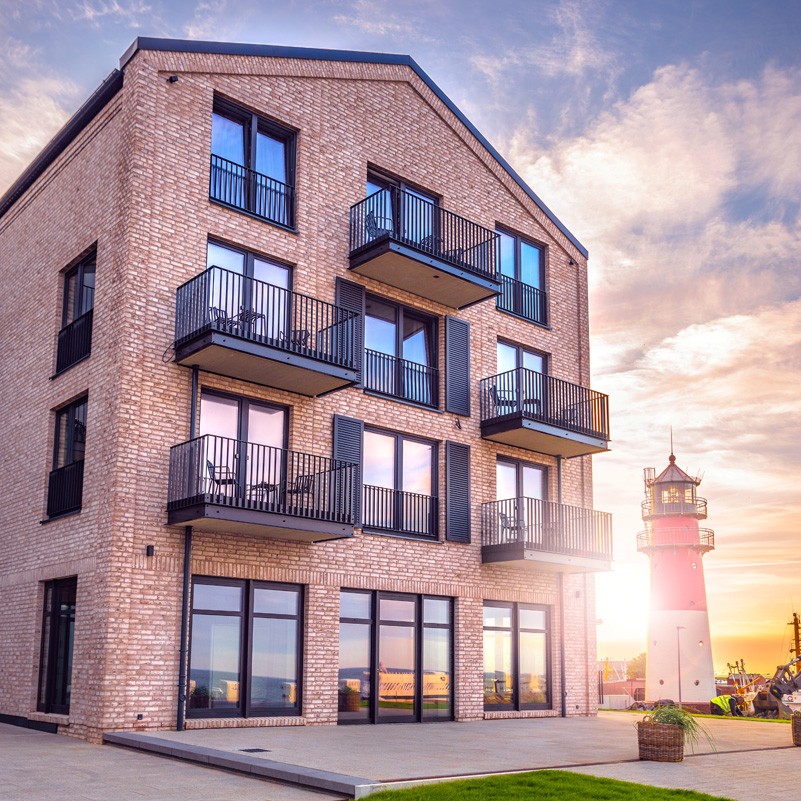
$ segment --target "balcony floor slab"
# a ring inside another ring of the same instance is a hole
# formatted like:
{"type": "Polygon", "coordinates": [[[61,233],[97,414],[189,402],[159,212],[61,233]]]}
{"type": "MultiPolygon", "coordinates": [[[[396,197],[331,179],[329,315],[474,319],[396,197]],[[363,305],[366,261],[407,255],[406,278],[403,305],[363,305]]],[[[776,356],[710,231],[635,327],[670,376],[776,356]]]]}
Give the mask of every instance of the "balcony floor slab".
{"type": "Polygon", "coordinates": [[[556,572],[571,573],[602,572],[611,570],[611,560],[607,558],[557,553],[526,547],[523,542],[482,546],[482,563],[525,569],[538,572],[556,572]]]}
{"type": "Polygon", "coordinates": [[[481,436],[485,439],[540,453],[567,458],[605,452],[609,449],[607,440],[543,422],[518,414],[481,422],[481,436]]]}

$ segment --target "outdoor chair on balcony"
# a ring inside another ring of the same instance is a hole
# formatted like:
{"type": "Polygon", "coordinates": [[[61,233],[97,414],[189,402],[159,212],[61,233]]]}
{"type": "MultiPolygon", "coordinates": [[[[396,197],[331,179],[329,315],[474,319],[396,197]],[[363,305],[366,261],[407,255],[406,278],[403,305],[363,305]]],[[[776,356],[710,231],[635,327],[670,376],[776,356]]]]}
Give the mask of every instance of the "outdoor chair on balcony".
{"type": "Polygon", "coordinates": [[[314,500],[315,492],[315,475],[311,474],[304,474],[296,477],[293,483],[286,488],[287,504],[294,506],[307,506],[314,500]],[[294,499],[290,504],[289,498],[294,499]]]}
{"type": "Polygon", "coordinates": [[[498,512],[499,524],[499,539],[501,544],[523,541],[526,539],[527,527],[524,523],[503,512],[498,512]]]}
{"type": "Polygon", "coordinates": [[[232,319],[226,310],[218,307],[209,307],[209,317],[212,325],[221,330],[228,330],[232,323],[232,319]]]}
{"type": "Polygon", "coordinates": [[[498,390],[495,385],[491,385],[489,389],[489,394],[490,400],[496,410],[496,413],[503,409],[507,411],[514,411],[517,407],[517,400],[513,391],[498,390]]]}
{"type": "Polygon", "coordinates": [[[223,467],[215,466],[211,460],[207,460],[207,468],[209,476],[209,489],[217,488],[213,494],[229,496],[238,494],[239,481],[236,476],[235,471],[228,467],[223,467]],[[233,493],[229,493],[228,488],[233,488],[233,493]]]}
{"type": "Polygon", "coordinates": [[[293,329],[287,332],[282,331],[279,335],[279,339],[291,348],[308,348],[311,336],[311,332],[307,329],[293,329]]]}
{"type": "Polygon", "coordinates": [[[373,211],[369,211],[366,215],[365,220],[365,227],[370,241],[393,233],[393,229],[392,220],[384,217],[377,217],[373,211]]]}

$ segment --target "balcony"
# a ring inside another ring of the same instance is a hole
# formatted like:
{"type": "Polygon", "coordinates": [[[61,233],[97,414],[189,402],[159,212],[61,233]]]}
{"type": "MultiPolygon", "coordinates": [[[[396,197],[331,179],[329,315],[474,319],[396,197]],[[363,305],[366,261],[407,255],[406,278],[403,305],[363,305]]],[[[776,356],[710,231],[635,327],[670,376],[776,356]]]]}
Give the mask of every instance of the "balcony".
{"type": "Polygon", "coordinates": [[[657,551],[666,549],[689,548],[699,553],[704,553],[714,550],[714,531],[707,528],[697,528],[686,526],[653,529],[649,528],[637,534],[637,550],[648,555],[657,551]]]}
{"type": "Polygon", "coordinates": [[[51,471],[49,475],[47,505],[47,516],[51,518],[80,510],[82,505],[82,497],[84,466],[84,459],[76,461],[51,471]]]}
{"type": "Polygon", "coordinates": [[[170,454],[168,497],[168,525],[192,525],[205,530],[229,533],[252,534],[285,540],[313,542],[352,536],[354,520],[355,465],[351,463],[212,435],[206,435],[172,447],[170,454]]]}
{"type": "Polygon", "coordinates": [[[203,370],[309,396],[316,396],[349,386],[358,379],[355,336],[359,315],[328,303],[217,267],[213,266],[178,288],[176,302],[175,357],[178,363],[185,366],[196,365],[203,370]]]}
{"type": "Polygon", "coordinates": [[[481,430],[483,438],[541,453],[568,458],[607,451],[609,438],[608,396],[566,381],[523,368],[515,369],[480,381],[480,408],[481,430]]]}
{"type": "Polygon", "coordinates": [[[412,193],[393,187],[379,191],[350,208],[350,268],[355,272],[447,306],[460,309],[497,295],[501,289],[496,272],[497,233],[456,215],[412,193]]]}
{"type": "Polygon", "coordinates": [[[365,389],[390,397],[433,408],[439,408],[439,373],[438,369],[365,348],[364,355],[364,363],[363,384],[365,389]]]}
{"type": "Polygon", "coordinates": [[[91,347],[93,316],[93,309],[89,311],[62,328],[58,335],[56,367],[56,375],[62,372],[90,355],[91,347]]]}
{"type": "Polygon", "coordinates": [[[363,528],[411,535],[436,540],[438,536],[438,499],[430,496],[381,487],[366,485],[363,488],[362,520],[363,528]]]}
{"type": "Polygon", "coordinates": [[[641,503],[643,521],[649,521],[657,518],[679,516],[686,516],[701,519],[707,519],[707,499],[694,496],[692,499],[671,499],[663,501],[658,499],[652,500],[648,498],[641,503]]]}
{"type": "Polygon", "coordinates": [[[605,571],[611,569],[612,551],[611,514],[525,497],[484,503],[481,508],[482,562],[517,567],[527,567],[539,571],[568,572],[584,572],[605,571]]]}
{"type": "Polygon", "coordinates": [[[246,213],[266,221],[289,228],[294,230],[295,208],[295,193],[293,187],[219,156],[211,154],[209,198],[220,204],[246,213]]]}
{"type": "Polygon", "coordinates": [[[547,307],[547,296],[545,291],[505,275],[499,275],[501,292],[496,301],[497,309],[506,312],[543,326],[548,326],[547,307]]]}

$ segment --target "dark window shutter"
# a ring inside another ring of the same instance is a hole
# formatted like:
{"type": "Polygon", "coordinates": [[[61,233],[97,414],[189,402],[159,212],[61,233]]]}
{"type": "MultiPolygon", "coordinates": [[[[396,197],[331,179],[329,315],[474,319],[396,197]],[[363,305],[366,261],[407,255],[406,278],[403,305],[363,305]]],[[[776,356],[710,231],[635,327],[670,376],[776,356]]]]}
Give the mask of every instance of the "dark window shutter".
{"type": "Polygon", "coordinates": [[[459,415],[470,416],[470,324],[458,318],[446,316],[445,323],[445,410],[459,415]]]}
{"type": "Polygon", "coordinates": [[[362,285],[340,278],[336,278],[336,305],[348,311],[354,312],[359,315],[354,325],[343,332],[344,336],[352,337],[352,345],[356,368],[359,372],[360,378],[357,386],[361,386],[361,378],[364,344],[365,289],[362,285]]]}
{"type": "Polygon", "coordinates": [[[470,449],[467,445],[446,441],[446,539],[455,542],[469,543],[471,539],[470,467],[470,449]]]}
{"type": "MultiPolygon", "coordinates": [[[[355,473],[353,483],[353,494],[349,504],[353,511],[355,525],[360,525],[361,519],[362,473],[362,450],[364,423],[360,420],[340,415],[334,415],[333,424],[333,458],[339,460],[355,463],[355,473]]],[[[343,507],[347,505],[344,496],[340,502],[343,507]]]]}

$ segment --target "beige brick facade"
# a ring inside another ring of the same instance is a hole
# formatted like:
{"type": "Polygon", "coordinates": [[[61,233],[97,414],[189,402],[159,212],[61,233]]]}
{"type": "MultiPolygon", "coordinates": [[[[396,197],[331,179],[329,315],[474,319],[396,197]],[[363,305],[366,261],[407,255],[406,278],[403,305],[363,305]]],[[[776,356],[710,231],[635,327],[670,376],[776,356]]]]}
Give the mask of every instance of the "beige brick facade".
{"type": "MultiPolygon", "coordinates": [[[[454,601],[454,718],[461,720],[498,716],[560,715],[578,715],[596,712],[594,583],[592,573],[559,573],[481,563],[480,504],[495,499],[495,465],[498,454],[547,466],[550,498],[558,494],[556,458],[481,439],[478,380],[496,374],[496,341],[501,338],[548,353],[550,374],[589,387],[587,261],[582,252],[415,70],[405,64],[150,50],[142,46],[124,66],[124,85],[0,218],[3,300],[0,316],[5,454],[0,466],[7,501],[4,525],[5,556],[0,573],[0,669],[5,679],[0,714],[58,724],[61,732],[96,740],[107,730],[176,728],[185,531],[167,525],[166,502],[170,447],[190,438],[192,373],[169,359],[175,325],[175,288],[204,270],[209,237],[291,264],[293,290],[334,303],[336,277],[362,284],[367,291],[434,315],[439,321],[440,397],[444,397],[444,316],[453,315],[471,323],[471,416],[460,417],[372,395],[354,386],[316,399],[201,371],[199,385],[288,407],[290,449],[330,457],[335,413],[439,442],[440,541],[434,542],[356,531],[352,538],[313,544],[194,529],[191,574],[298,584],[305,588],[302,715],[293,717],[190,719],[187,727],[336,724],[340,587],[453,597],[454,601]],[[439,194],[442,207],[493,230],[499,224],[543,246],[550,327],[539,326],[496,310],[493,299],[458,311],[349,271],[348,208],[363,198],[368,164],[439,194]],[[211,202],[208,194],[212,104],[216,95],[297,131],[295,232],[211,202]],[[484,599],[542,604],[550,609],[551,710],[485,713],[483,704],[482,605],[484,599]],[[69,715],[36,712],[44,582],[77,575],[75,633],[69,715]],[[88,393],[88,419],[81,512],[48,521],[46,510],[55,410],[88,393]],[[96,246],[97,281],[90,357],[53,378],[65,271],[96,246]],[[448,439],[471,446],[472,542],[445,542],[445,443],[448,439]]],[[[591,458],[584,456],[563,461],[561,494],[565,504],[592,508],[591,458]]]]}

